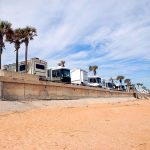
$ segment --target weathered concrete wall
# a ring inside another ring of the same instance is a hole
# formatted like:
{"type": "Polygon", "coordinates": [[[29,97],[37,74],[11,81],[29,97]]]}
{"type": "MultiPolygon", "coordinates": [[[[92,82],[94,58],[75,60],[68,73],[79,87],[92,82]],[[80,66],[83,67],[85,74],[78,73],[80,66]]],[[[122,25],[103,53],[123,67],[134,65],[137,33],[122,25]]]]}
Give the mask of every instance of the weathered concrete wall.
{"type": "Polygon", "coordinates": [[[10,71],[4,70],[0,70],[0,79],[2,76],[2,78],[7,80],[8,79],[16,80],[29,81],[35,81],[39,80],[39,76],[35,75],[28,74],[19,72],[10,71]]]}
{"type": "Polygon", "coordinates": [[[2,99],[7,100],[20,100],[27,99],[25,100],[36,99],[72,99],[88,97],[133,97],[133,93],[122,92],[118,91],[114,91],[103,89],[90,87],[82,86],[69,85],[69,84],[56,83],[47,81],[39,81],[37,76],[30,75],[26,74],[15,73],[6,72],[6,70],[3,74],[1,70],[0,77],[0,95],[2,99]]]}

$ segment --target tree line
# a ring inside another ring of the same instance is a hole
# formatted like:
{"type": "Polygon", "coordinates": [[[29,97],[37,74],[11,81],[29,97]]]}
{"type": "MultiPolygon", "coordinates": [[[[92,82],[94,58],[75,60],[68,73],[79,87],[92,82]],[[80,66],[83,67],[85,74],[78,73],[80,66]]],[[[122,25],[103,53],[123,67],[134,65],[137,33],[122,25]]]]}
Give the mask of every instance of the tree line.
{"type": "Polygon", "coordinates": [[[28,27],[23,28],[19,28],[15,29],[12,28],[12,24],[10,22],[6,21],[1,21],[0,19],[0,68],[1,70],[2,55],[3,51],[5,48],[5,42],[9,42],[9,43],[14,45],[15,50],[16,54],[16,72],[18,72],[18,54],[21,44],[24,44],[25,46],[25,70],[27,73],[27,66],[28,50],[28,46],[31,39],[32,41],[34,37],[38,35],[37,34],[36,28],[27,26],[28,27]]]}
{"type": "MultiPolygon", "coordinates": [[[[114,79],[112,77],[108,80],[111,81],[112,85],[114,85],[114,80],[117,80],[119,81],[120,85],[119,84],[119,89],[123,90],[122,89],[122,85],[123,79],[125,84],[126,82],[127,90],[127,91],[131,91],[130,90],[131,87],[135,87],[135,85],[137,85],[139,90],[140,88],[140,87],[144,89],[144,90],[148,90],[145,86],[144,87],[142,83],[140,83],[132,84],[131,81],[131,79],[126,78],[126,80],[124,76],[120,75],[119,75],[114,79]]],[[[89,66],[89,71],[93,71],[93,75],[96,76],[97,72],[95,71],[99,68],[98,67],[97,65],[92,65],[94,66],[89,66]]]]}
{"type": "MultiPolygon", "coordinates": [[[[126,78],[124,76],[120,75],[119,74],[116,78],[116,80],[117,80],[121,83],[119,84],[122,85],[122,81],[124,78],[125,80],[124,79],[124,83],[128,84],[127,85],[127,87],[128,89],[130,85],[131,87],[131,79],[125,79],[126,78]]],[[[96,76],[97,72],[96,71],[98,68],[98,66],[96,65],[92,66],[89,66],[89,71],[93,71],[94,76],[96,76]]],[[[109,79],[112,83],[113,86],[114,82],[115,79],[112,78],[109,79]]],[[[122,87],[119,88],[121,89],[122,87]]]]}

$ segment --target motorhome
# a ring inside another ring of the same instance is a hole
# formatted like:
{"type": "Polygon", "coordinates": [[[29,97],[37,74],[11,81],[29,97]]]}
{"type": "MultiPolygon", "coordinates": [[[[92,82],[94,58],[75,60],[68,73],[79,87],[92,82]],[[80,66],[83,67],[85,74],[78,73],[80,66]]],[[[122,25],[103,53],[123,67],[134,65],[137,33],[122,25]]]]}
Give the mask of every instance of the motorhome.
{"type": "Polygon", "coordinates": [[[55,82],[69,83],[70,85],[71,82],[70,71],[71,70],[65,67],[57,66],[59,67],[54,67],[47,69],[47,80],[55,82]]]}
{"type": "MultiPolygon", "coordinates": [[[[37,75],[41,77],[46,78],[47,66],[47,62],[39,59],[40,58],[31,58],[31,59],[27,61],[27,73],[37,75]]],[[[12,64],[4,65],[3,68],[4,70],[15,71],[16,71],[16,64],[14,63],[12,64]]],[[[18,72],[20,72],[24,73],[25,71],[25,61],[21,61],[23,62],[19,62],[18,67],[18,72]]]]}
{"type": "Polygon", "coordinates": [[[98,87],[102,87],[101,78],[98,76],[92,76],[88,77],[88,84],[89,86],[98,87]]]}
{"type": "Polygon", "coordinates": [[[106,79],[101,79],[102,81],[102,88],[107,89],[113,89],[113,85],[111,81],[106,79]]]}
{"type": "Polygon", "coordinates": [[[113,85],[111,81],[105,81],[106,90],[107,89],[112,90],[113,89],[113,85]]]}
{"type": "Polygon", "coordinates": [[[71,82],[72,84],[81,85],[88,85],[88,72],[82,69],[75,69],[71,70],[71,82]]]}

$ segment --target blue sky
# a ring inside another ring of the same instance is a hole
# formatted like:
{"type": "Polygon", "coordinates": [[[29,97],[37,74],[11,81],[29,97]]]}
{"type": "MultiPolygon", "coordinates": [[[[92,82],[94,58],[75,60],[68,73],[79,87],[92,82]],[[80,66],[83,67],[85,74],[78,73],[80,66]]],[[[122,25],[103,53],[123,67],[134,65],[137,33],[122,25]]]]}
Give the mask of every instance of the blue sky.
{"type": "MultiPolygon", "coordinates": [[[[127,78],[131,78],[133,83],[141,82],[150,89],[150,0],[72,0],[0,0],[0,19],[10,21],[13,25],[14,28],[20,27],[24,27],[28,24],[37,28],[38,35],[34,40],[30,42],[29,49],[29,58],[34,57],[38,57],[48,61],[49,66],[56,66],[61,59],[66,60],[66,66],[73,68],[82,68],[88,70],[88,65],[98,65],[99,67],[98,74],[104,78],[115,77],[118,75],[123,75],[127,78]]],[[[15,54],[13,45],[7,45],[3,55],[2,64],[15,62],[15,54]]],[[[22,45],[19,54],[19,59],[24,60],[24,45],[22,45]]]]}

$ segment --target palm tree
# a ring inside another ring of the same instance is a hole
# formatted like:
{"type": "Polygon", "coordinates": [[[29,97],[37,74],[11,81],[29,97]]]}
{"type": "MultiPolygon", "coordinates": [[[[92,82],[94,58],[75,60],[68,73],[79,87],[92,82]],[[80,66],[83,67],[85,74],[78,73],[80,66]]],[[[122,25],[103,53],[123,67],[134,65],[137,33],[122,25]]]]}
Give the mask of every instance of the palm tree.
{"type": "Polygon", "coordinates": [[[3,50],[5,47],[4,41],[5,37],[10,29],[11,29],[11,23],[10,23],[6,21],[0,21],[0,70],[1,68],[1,59],[3,51],[3,50]]]}
{"type": "Polygon", "coordinates": [[[129,79],[125,79],[124,83],[128,84],[127,85],[127,89],[129,93],[130,88],[128,87],[131,86],[131,80],[129,79]]]}
{"type": "Polygon", "coordinates": [[[27,73],[27,64],[28,50],[29,41],[34,39],[32,38],[35,36],[37,36],[37,32],[35,28],[33,27],[28,27],[28,26],[25,28],[23,28],[23,41],[25,44],[25,70],[27,73]]]}
{"type": "Polygon", "coordinates": [[[93,66],[89,66],[89,71],[93,71],[94,76],[98,73],[96,71],[98,68],[99,67],[95,65],[93,66]]]}
{"type": "Polygon", "coordinates": [[[65,62],[66,61],[62,60],[58,63],[58,66],[65,67],[65,62]]]}
{"type": "Polygon", "coordinates": [[[119,80],[120,84],[119,88],[120,87],[121,90],[122,88],[122,81],[124,78],[124,76],[120,75],[118,76],[117,76],[116,80],[119,80]]]}
{"type": "Polygon", "coordinates": [[[16,54],[16,72],[18,72],[18,54],[20,46],[23,42],[22,39],[23,41],[23,30],[19,28],[17,29],[13,30],[15,31],[12,30],[11,35],[10,33],[8,37],[7,35],[7,41],[11,42],[9,43],[14,43],[16,54]]]}

